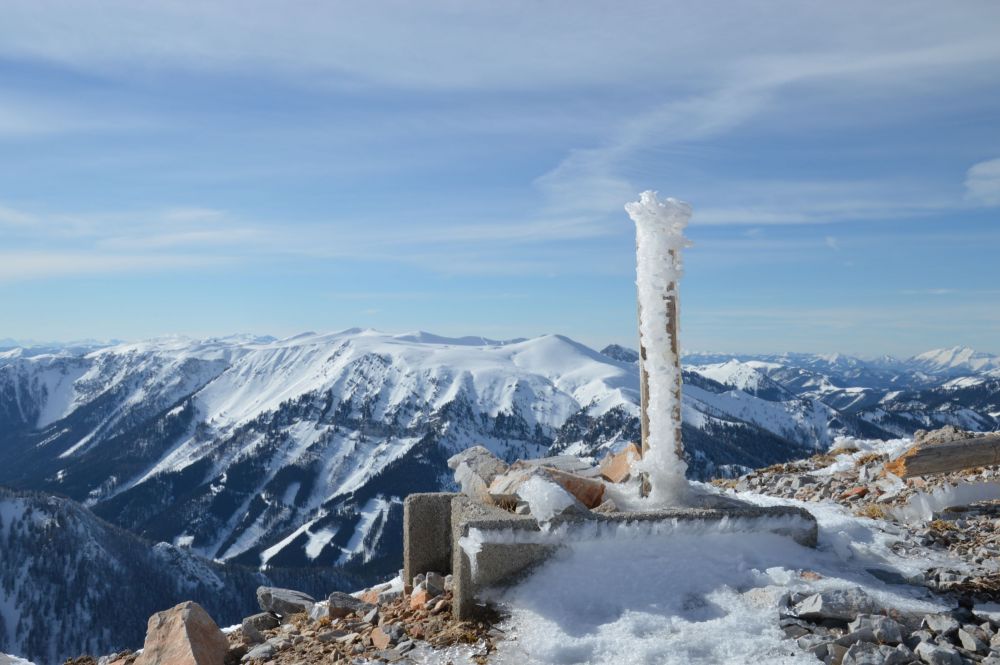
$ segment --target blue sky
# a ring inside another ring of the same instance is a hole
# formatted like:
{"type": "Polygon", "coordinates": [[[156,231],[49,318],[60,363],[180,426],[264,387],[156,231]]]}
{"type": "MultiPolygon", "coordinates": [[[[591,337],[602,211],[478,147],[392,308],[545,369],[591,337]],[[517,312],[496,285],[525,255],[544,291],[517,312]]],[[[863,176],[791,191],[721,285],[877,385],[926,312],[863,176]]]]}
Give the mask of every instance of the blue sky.
{"type": "Polygon", "coordinates": [[[204,336],[246,332],[283,335],[356,326],[505,338],[559,332],[596,346],[611,342],[634,344],[634,229],[621,207],[645,188],[688,200],[694,207],[682,294],[682,344],[690,350],[909,353],[958,343],[1000,353],[1000,5],[995,2],[544,2],[172,2],[4,0],[0,10],[0,337],[35,339],[136,338],[175,333],[204,336]]]}

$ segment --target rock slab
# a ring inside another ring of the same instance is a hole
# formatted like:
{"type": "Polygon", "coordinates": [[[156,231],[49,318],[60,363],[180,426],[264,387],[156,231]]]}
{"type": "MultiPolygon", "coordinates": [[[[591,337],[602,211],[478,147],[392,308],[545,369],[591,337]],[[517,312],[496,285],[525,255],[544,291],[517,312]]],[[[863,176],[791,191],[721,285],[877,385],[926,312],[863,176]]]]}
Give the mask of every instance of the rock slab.
{"type": "Polygon", "coordinates": [[[143,652],[135,661],[135,665],[224,665],[229,645],[226,637],[205,610],[198,604],[190,601],[178,605],[171,609],[155,614],[149,619],[143,652]]]}
{"type": "Polygon", "coordinates": [[[314,599],[307,594],[294,590],[262,586],[257,589],[257,597],[261,610],[279,615],[284,619],[294,614],[310,611],[315,603],[314,599]]]}

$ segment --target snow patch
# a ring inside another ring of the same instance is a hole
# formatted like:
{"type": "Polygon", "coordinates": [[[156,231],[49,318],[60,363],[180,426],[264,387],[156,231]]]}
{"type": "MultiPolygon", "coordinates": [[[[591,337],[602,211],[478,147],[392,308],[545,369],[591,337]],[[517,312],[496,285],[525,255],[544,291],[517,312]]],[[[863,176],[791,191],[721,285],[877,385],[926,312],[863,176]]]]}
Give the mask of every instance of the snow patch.
{"type": "Polygon", "coordinates": [[[0,665],[33,665],[33,663],[15,656],[0,653],[0,665]]]}
{"type": "MultiPolygon", "coordinates": [[[[643,661],[668,664],[711,663],[815,663],[815,657],[798,649],[786,639],[777,622],[774,606],[785,592],[861,585],[880,602],[892,607],[928,612],[940,609],[907,593],[920,594],[920,590],[888,586],[864,572],[865,565],[901,563],[889,547],[893,538],[879,531],[877,524],[850,515],[837,505],[819,508],[820,546],[816,550],[799,546],[787,537],[720,524],[716,527],[681,523],[672,528],[621,528],[594,538],[562,538],[567,545],[521,585],[495,595],[512,612],[506,627],[515,639],[500,643],[498,663],[586,663],[629,664],[643,661]],[[798,573],[805,568],[822,574],[820,582],[806,582],[798,573]]],[[[801,505],[795,502],[775,500],[767,503],[801,505]]]]}
{"type": "Polygon", "coordinates": [[[576,499],[557,484],[536,475],[530,478],[522,484],[518,490],[519,497],[529,504],[531,514],[538,522],[543,523],[549,522],[553,517],[560,514],[568,508],[576,503],[576,499]]]}

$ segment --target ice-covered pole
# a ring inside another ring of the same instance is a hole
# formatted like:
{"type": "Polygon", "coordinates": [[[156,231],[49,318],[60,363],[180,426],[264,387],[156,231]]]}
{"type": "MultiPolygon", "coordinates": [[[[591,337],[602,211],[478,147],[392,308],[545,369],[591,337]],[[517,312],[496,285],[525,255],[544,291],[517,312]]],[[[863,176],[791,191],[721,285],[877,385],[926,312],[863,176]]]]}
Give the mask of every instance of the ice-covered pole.
{"type": "Polygon", "coordinates": [[[686,466],[681,435],[681,372],[678,337],[679,327],[678,283],[683,271],[681,250],[690,244],[683,234],[691,215],[691,205],[671,197],[662,202],[658,200],[654,191],[644,191],[639,201],[626,204],[625,209],[636,225],[637,249],[637,282],[640,342],[642,450],[643,458],[640,466],[649,476],[652,500],[665,503],[683,503],[689,487],[685,477],[686,466]]]}

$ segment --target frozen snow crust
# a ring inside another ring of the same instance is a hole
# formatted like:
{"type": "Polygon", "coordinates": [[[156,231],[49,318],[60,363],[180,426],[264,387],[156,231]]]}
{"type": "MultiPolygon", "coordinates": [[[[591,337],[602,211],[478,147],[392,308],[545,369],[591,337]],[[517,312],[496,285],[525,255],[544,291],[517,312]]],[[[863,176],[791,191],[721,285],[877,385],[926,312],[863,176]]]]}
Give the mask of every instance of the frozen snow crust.
{"type": "MultiPolygon", "coordinates": [[[[803,651],[780,630],[777,608],[783,595],[860,587],[882,606],[916,614],[943,611],[948,605],[929,597],[924,588],[886,584],[867,572],[868,568],[894,569],[907,576],[918,566],[893,552],[894,535],[881,530],[879,522],[855,516],[836,504],[808,505],[818,522],[818,548],[811,549],[765,529],[750,529],[738,520],[651,525],[601,526],[583,537],[569,537],[561,530],[535,536],[540,540],[559,539],[564,546],[520,584],[495,596],[511,613],[504,627],[515,639],[502,642],[495,663],[692,664],[817,663],[815,655],[803,651]]],[[[741,494],[741,498],[763,506],[805,506],[802,502],[741,494]]]]}
{"type": "Polygon", "coordinates": [[[678,445],[673,414],[680,411],[679,399],[679,359],[667,329],[669,321],[667,298],[678,299],[678,282],[684,272],[680,251],[691,243],[682,234],[692,214],[691,205],[673,198],[660,202],[652,190],[641,193],[639,201],[626,204],[625,209],[636,225],[637,243],[637,286],[640,315],[640,340],[645,353],[644,367],[648,377],[648,396],[647,415],[649,423],[648,451],[643,461],[643,467],[650,475],[653,499],[661,504],[683,504],[688,487],[685,477],[686,463],[676,452],[678,445]]]}
{"type": "MultiPolygon", "coordinates": [[[[998,483],[1000,466],[963,474],[968,482],[914,491],[926,481],[885,478],[870,472],[914,443],[909,440],[881,441],[840,439],[831,454],[753,472],[765,482],[719,481],[720,485],[739,488],[735,496],[754,505],[806,508],[818,522],[818,545],[814,550],[767,531],[735,528],[733,524],[679,524],[665,537],[663,530],[628,528],[590,537],[567,537],[558,529],[537,539],[559,539],[564,546],[519,585],[496,594],[511,614],[504,627],[513,638],[500,644],[497,663],[700,663],[814,663],[820,661],[781,631],[778,612],[785,599],[836,590],[851,590],[869,597],[879,612],[919,622],[921,615],[950,611],[955,601],[941,581],[927,576],[928,571],[948,570],[957,578],[980,575],[982,568],[997,569],[994,562],[973,565],[972,555],[961,555],[961,548],[925,542],[929,517],[949,519],[954,526],[946,533],[957,533],[974,512],[938,513],[940,505],[963,506],[992,496],[998,483]],[[867,483],[872,496],[899,497],[886,505],[885,519],[838,492],[826,499],[812,490],[831,479],[848,484],[867,483]],[[796,490],[785,482],[797,477],[818,479],[796,490]],[[783,493],[784,498],[751,491],[783,493]],[[795,492],[804,499],[788,498],[795,492]]],[[[974,611],[995,621],[1000,606],[980,600],[974,611]]],[[[712,488],[692,482],[693,494],[712,493],[712,488]]]]}

